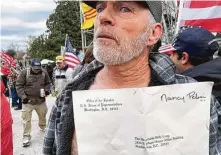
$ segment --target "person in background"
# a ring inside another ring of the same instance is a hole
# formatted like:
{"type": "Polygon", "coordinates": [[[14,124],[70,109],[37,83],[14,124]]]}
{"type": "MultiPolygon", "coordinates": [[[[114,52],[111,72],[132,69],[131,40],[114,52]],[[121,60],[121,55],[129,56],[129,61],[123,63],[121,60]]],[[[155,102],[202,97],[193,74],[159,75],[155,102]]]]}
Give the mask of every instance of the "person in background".
{"type": "Polygon", "coordinates": [[[55,68],[55,63],[51,63],[49,62],[46,68],[47,71],[52,82],[53,71],[54,66],[55,68]]]}
{"type": "Polygon", "coordinates": [[[73,69],[69,67],[68,66],[65,62],[63,56],[57,56],[56,59],[56,66],[53,71],[52,81],[53,83],[52,92],[53,90],[54,95],[56,95],[60,93],[69,81],[71,81],[72,77],[73,69]]]}
{"type": "Polygon", "coordinates": [[[82,60],[82,64],[89,64],[90,63],[95,59],[93,55],[93,46],[91,46],[93,45],[89,46],[87,50],[83,61],[82,60]]]}
{"type": "MultiPolygon", "coordinates": [[[[73,109],[75,105],[74,100],[72,97],[72,92],[82,90],[110,89],[133,88],[152,87],[156,86],[196,82],[194,79],[181,75],[175,74],[175,67],[171,59],[166,55],[159,53],[151,53],[151,50],[158,40],[162,37],[163,29],[161,22],[162,14],[162,1],[152,1],[148,0],[144,1],[117,1],[83,1],[88,5],[96,9],[97,13],[94,24],[93,54],[96,60],[93,61],[66,86],[65,89],[57,99],[50,116],[44,140],[43,151],[43,155],[78,155],[77,147],[73,109]]],[[[212,96],[211,99],[210,134],[208,138],[210,155],[216,155],[221,154],[221,140],[218,122],[218,117],[220,117],[221,111],[219,103],[212,96]]],[[[132,121],[130,125],[134,125],[132,121]]]]}
{"type": "Polygon", "coordinates": [[[15,85],[16,85],[16,80],[18,75],[12,71],[11,72],[8,76],[8,84],[10,89],[12,101],[12,107],[17,107],[13,110],[21,110],[22,108],[21,98],[19,98],[17,93],[15,85]]]}
{"type": "Polygon", "coordinates": [[[82,62],[85,56],[85,54],[82,49],[83,48],[77,48],[75,52],[75,54],[79,59],[81,62],[82,62]]]}
{"type": "Polygon", "coordinates": [[[31,125],[32,111],[35,110],[39,118],[39,123],[38,125],[43,132],[46,126],[46,120],[47,108],[45,100],[45,97],[50,94],[50,90],[51,82],[47,72],[42,69],[41,67],[41,63],[39,59],[33,59],[31,63],[31,67],[29,69],[29,67],[21,71],[16,82],[16,87],[18,95],[22,100],[22,112],[23,132],[23,137],[22,144],[23,142],[23,147],[26,147],[30,145],[31,139],[31,125]]]}
{"type": "Polygon", "coordinates": [[[8,83],[7,85],[8,82],[6,74],[5,76],[1,71],[1,80],[4,85],[4,92],[3,92],[7,98],[8,96],[9,98],[9,94],[8,83]]]}
{"type": "Polygon", "coordinates": [[[55,68],[55,63],[52,63],[48,62],[48,64],[46,64],[42,65],[42,70],[43,68],[46,72],[47,70],[47,72],[49,76],[51,81],[52,81],[53,72],[54,66],[55,68]]]}
{"type": "Polygon", "coordinates": [[[93,46],[89,46],[87,50],[84,58],[80,65],[79,65],[75,67],[73,72],[72,77],[74,80],[74,77],[86,68],[88,64],[92,62],[94,60],[93,51],[93,46]]]}
{"type": "Polygon", "coordinates": [[[200,27],[188,27],[180,31],[176,37],[169,51],[168,50],[159,50],[163,53],[168,54],[176,66],[177,73],[194,78],[196,80],[201,82],[206,81],[214,81],[213,91],[212,89],[213,94],[221,105],[221,58],[213,59],[214,53],[218,52],[219,48],[218,42],[216,41],[215,37],[212,33],[205,29],[200,27]]]}
{"type": "Polygon", "coordinates": [[[4,93],[6,97],[9,97],[9,93],[8,82],[8,76],[10,72],[10,71],[9,67],[4,63],[6,62],[1,62],[1,79],[4,84],[5,88],[5,89],[4,93]]]}
{"type": "Polygon", "coordinates": [[[13,155],[13,143],[12,128],[12,124],[13,122],[11,113],[10,108],[10,104],[4,93],[5,89],[4,83],[3,83],[1,79],[0,83],[1,89],[1,123],[1,143],[0,154],[3,155],[13,155]]]}
{"type": "Polygon", "coordinates": [[[20,60],[18,63],[18,65],[22,71],[23,67],[24,69],[22,62],[20,60]]]}
{"type": "Polygon", "coordinates": [[[154,46],[151,52],[154,53],[158,52],[158,51],[162,44],[162,42],[163,41],[159,40],[158,41],[154,46]]]}

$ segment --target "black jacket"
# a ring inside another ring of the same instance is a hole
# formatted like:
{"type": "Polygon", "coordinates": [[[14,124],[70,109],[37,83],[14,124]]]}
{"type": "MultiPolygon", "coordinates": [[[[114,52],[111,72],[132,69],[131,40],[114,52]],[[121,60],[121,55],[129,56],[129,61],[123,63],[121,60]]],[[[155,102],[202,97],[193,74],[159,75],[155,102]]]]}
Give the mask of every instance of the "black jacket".
{"type": "Polygon", "coordinates": [[[183,75],[191,77],[198,81],[202,82],[205,81],[212,81],[214,82],[213,91],[212,89],[213,94],[219,102],[221,105],[221,58],[217,58],[213,60],[203,64],[199,65],[187,70],[182,73],[183,75]]]}

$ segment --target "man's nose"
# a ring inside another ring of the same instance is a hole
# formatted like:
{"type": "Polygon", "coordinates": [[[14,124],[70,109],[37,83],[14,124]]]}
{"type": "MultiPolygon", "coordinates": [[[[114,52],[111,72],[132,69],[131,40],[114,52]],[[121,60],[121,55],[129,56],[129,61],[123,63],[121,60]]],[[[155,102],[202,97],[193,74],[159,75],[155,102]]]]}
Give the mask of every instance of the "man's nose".
{"type": "Polygon", "coordinates": [[[115,22],[115,20],[113,16],[113,10],[112,6],[107,6],[102,12],[98,14],[98,18],[100,25],[104,25],[102,26],[106,25],[110,25],[113,26],[115,22]]]}

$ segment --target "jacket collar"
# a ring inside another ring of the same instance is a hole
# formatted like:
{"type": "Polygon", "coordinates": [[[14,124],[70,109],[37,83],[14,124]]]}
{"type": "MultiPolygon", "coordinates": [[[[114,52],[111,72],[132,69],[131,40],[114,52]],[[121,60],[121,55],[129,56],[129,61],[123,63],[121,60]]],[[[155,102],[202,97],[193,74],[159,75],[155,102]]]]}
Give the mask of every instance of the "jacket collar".
{"type": "MultiPolygon", "coordinates": [[[[151,74],[155,74],[152,76],[152,75],[150,76],[158,79],[153,79],[165,84],[169,84],[174,83],[175,79],[176,72],[176,68],[174,64],[170,58],[167,55],[159,53],[151,53],[149,58],[149,62],[151,69],[151,74]]],[[[102,69],[104,65],[96,60],[94,60],[81,72],[73,79],[74,81],[80,78],[84,75],[94,71],[94,70],[98,70],[102,69]]]]}

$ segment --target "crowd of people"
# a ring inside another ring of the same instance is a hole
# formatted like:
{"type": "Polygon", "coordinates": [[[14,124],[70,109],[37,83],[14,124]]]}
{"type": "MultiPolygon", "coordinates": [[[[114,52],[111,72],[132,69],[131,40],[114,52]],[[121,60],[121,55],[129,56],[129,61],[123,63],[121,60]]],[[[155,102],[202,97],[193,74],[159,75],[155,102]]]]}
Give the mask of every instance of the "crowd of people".
{"type": "Polygon", "coordinates": [[[3,137],[1,142],[2,146],[6,146],[1,148],[2,155],[11,155],[13,146],[12,139],[12,118],[10,110],[10,104],[12,108],[13,107],[17,107],[13,110],[21,110],[21,117],[23,125],[23,138],[22,143],[23,147],[30,146],[31,140],[31,129],[32,111],[35,110],[38,116],[39,120],[39,128],[41,131],[45,131],[46,125],[47,106],[45,102],[48,95],[52,93],[52,96],[58,96],[66,85],[66,84],[72,80],[83,67],[79,67],[85,65],[92,61],[91,57],[93,57],[91,51],[88,50],[86,55],[82,62],[79,66],[74,69],[69,67],[65,62],[64,56],[60,55],[56,57],[56,65],[55,67],[50,63],[46,65],[42,65],[40,59],[35,58],[30,62],[30,66],[24,67],[18,66],[15,68],[10,68],[13,70],[9,70],[4,62],[1,63],[1,103],[2,101],[1,125],[2,127],[1,134],[8,135],[3,137]],[[10,103],[7,97],[11,97],[10,103]]]}
{"type": "MultiPolygon", "coordinates": [[[[11,78],[10,85],[12,101],[11,106],[17,106],[16,110],[22,109],[23,135],[23,139],[22,143],[24,147],[29,146],[31,141],[31,123],[32,111],[35,110],[39,117],[39,126],[41,130],[45,131],[43,150],[44,155],[78,155],[73,110],[72,91],[80,90],[111,89],[148,87],[186,83],[201,81],[213,81],[214,83],[211,100],[210,122],[209,149],[210,155],[221,155],[221,57],[214,58],[215,53],[221,53],[219,45],[213,34],[207,30],[201,27],[189,27],[181,28],[171,45],[161,45],[161,39],[163,32],[163,27],[161,23],[162,11],[162,5],[160,1],[142,1],[132,2],[110,1],[104,1],[97,3],[94,1],[84,1],[90,6],[97,9],[97,17],[94,24],[94,32],[93,47],[88,48],[82,63],[74,68],[70,68],[65,62],[64,57],[60,55],[56,57],[56,67],[48,72],[43,68],[39,59],[33,59],[30,66],[24,69],[16,76],[7,76],[11,78]],[[50,115],[48,122],[46,121],[47,107],[44,99],[50,94],[57,97],[56,101],[50,115]]],[[[12,122],[8,100],[4,96],[5,88],[1,86],[2,107],[7,114],[1,116],[5,123],[2,126],[2,134],[9,135],[10,143],[7,142],[7,150],[12,147],[12,130],[11,126],[12,122]]],[[[5,76],[0,76],[5,86],[9,85],[5,76]]],[[[6,141],[4,135],[2,141],[6,141]]],[[[12,151],[6,155],[12,154],[12,151]]],[[[5,150],[1,149],[2,153],[5,150]]]]}

